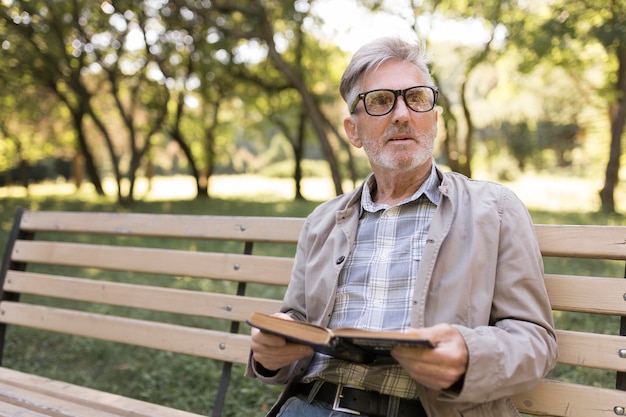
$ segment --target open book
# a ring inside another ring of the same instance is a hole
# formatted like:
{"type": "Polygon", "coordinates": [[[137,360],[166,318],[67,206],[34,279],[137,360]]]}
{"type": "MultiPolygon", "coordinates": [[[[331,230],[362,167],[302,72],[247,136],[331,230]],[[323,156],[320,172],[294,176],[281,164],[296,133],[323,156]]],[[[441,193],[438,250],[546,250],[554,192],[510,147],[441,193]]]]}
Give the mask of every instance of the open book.
{"type": "Polygon", "coordinates": [[[412,334],[389,331],[378,332],[353,328],[343,328],[329,329],[305,322],[285,319],[256,312],[247,320],[248,324],[265,332],[281,336],[290,342],[305,344],[312,347],[318,352],[348,361],[360,363],[369,363],[381,357],[390,357],[390,350],[396,346],[423,347],[434,347],[431,341],[419,338],[412,334]]]}

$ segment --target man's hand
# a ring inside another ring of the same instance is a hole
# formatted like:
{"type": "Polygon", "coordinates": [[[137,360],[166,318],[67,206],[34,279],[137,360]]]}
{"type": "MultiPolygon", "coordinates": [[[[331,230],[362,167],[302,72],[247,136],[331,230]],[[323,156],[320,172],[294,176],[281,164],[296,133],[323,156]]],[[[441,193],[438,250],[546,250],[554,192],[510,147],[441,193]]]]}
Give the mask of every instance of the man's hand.
{"type": "MultiPolygon", "coordinates": [[[[287,342],[284,338],[263,332],[253,327],[251,334],[251,349],[253,353],[253,358],[267,370],[274,371],[279,369],[305,357],[313,355],[314,351],[311,347],[305,345],[287,342]]],[[[285,313],[277,313],[272,315],[290,320],[294,320],[285,313]]]]}
{"type": "Polygon", "coordinates": [[[441,390],[449,388],[463,377],[467,367],[468,359],[468,352],[463,338],[457,330],[448,324],[442,324],[431,327],[418,329],[410,329],[409,333],[415,334],[425,339],[429,339],[436,347],[432,349],[426,348],[394,347],[391,354],[408,373],[416,381],[429,388],[437,390],[441,390]]]}

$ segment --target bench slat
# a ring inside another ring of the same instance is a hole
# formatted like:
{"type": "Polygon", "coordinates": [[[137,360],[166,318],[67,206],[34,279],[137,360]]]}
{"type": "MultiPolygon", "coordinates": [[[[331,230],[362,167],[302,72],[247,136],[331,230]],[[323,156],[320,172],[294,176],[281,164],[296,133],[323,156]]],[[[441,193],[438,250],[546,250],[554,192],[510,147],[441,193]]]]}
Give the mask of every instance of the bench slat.
{"type": "Polygon", "coordinates": [[[236,281],[254,282],[275,285],[284,285],[288,282],[293,264],[292,258],[221,253],[211,253],[164,249],[98,245],[58,242],[17,240],[12,253],[12,260],[19,262],[28,262],[58,265],[128,271],[146,273],[221,279],[236,281]]]}
{"type": "Polygon", "coordinates": [[[625,228],[620,226],[558,225],[534,225],[539,240],[541,251],[544,256],[555,256],[589,258],[622,260],[626,260],[626,233],[625,228]]]}
{"type": "Polygon", "coordinates": [[[25,409],[21,407],[5,402],[4,398],[0,397],[0,416],[23,417],[50,417],[50,414],[43,414],[36,411],[25,409]]]}
{"type": "MultiPolygon", "coordinates": [[[[200,417],[200,415],[147,402],[133,399],[88,388],[50,379],[5,368],[0,368],[0,383],[5,384],[82,405],[91,409],[100,410],[122,416],[143,417],[200,417]]],[[[84,413],[80,417],[94,415],[90,413],[84,413]]],[[[34,414],[27,416],[32,417],[38,416],[34,414]]],[[[8,414],[13,416],[17,414],[8,414]]]]}
{"type": "Polygon", "coordinates": [[[281,301],[216,293],[203,292],[114,282],[67,277],[19,271],[8,271],[5,287],[8,291],[82,301],[176,313],[193,315],[239,321],[246,321],[254,311],[259,311],[270,314],[279,310],[281,301]]]}
{"type": "Polygon", "coordinates": [[[249,351],[249,335],[233,334],[212,330],[127,318],[70,310],[33,305],[22,302],[2,301],[0,305],[0,320],[5,323],[14,324],[63,333],[171,351],[231,362],[242,363],[247,362],[249,351]]]}
{"type": "MultiPolygon", "coordinates": [[[[84,279],[79,279],[16,271],[10,271],[7,275],[6,289],[10,291],[115,305],[125,306],[240,321],[245,321],[255,310],[270,313],[277,312],[281,302],[249,297],[181,290],[84,279]]],[[[626,371],[626,359],[620,358],[617,352],[626,347],[624,337],[567,331],[558,331],[559,353],[559,362],[569,364],[622,371],[626,371]]]]}
{"type": "Polygon", "coordinates": [[[613,411],[615,407],[626,407],[626,393],[616,390],[586,386],[550,380],[544,380],[530,392],[518,394],[512,397],[513,401],[521,412],[541,416],[572,417],[614,417],[618,414],[613,411]]]}
{"type": "Polygon", "coordinates": [[[296,242],[304,222],[304,218],[280,218],[245,216],[219,216],[151,214],[70,212],[48,212],[26,211],[23,216],[20,226],[22,230],[30,231],[77,232],[105,234],[191,238],[242,241],[251,240],[265,242],[290,243],[296,242]]]}
{"type": "Polygon", "coordinates": [[[558,362],[564,364],[617,371],[626,372],[626,358],[619,357],[619,351],[626,348],[626,337],[617,335],[609,335],[561,330],[556,330],[559,350],[558,362]]]}
{"type": "Polygon", "coordinates": [[[0,398],[2,402],[11,404],[24,410],[28,410],[28,416],[32,412],[39,414],[56,417],[77,417],[81,416],[100,417],[118,417],[123,416],[122,414],[106,412],[96,408],[86,406],[52,396],[44,394],[24,388],[14,386],[13,384],[0,382],[0,398]]]}
{"type": "Polygon", "coordinates": [[[626,293],[626,279],[620,278],[605,278],[546,274],[545,279],[546,286],[553,310],[592,313],[612,315],[626,315],[626,301],[624,297],[626,293]]]}

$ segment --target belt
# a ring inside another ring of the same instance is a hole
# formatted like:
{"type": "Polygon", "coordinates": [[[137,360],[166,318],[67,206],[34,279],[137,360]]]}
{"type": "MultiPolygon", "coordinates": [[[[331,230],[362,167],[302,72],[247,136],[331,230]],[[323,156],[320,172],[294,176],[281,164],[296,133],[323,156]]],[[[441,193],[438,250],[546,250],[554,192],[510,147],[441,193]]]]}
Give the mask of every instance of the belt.
{"type": "MultiPolygon", "coordinates": [[[[389,405],[393,398],[399,402],[397,410],[396,417],[427,417],[425,410],[419,400],[410,400],[383,394],[373,391],[368,391],[340,384],[338,385],[327,382],[324,382],[313,399],[332,405],[332,409],[335,411],[371,417],[387,417],[390,410],[389,405]]],[[[299,384],[295,390],[295,395],[309,395],[315,386],[315,382],[304,384],[299,384]]]]}

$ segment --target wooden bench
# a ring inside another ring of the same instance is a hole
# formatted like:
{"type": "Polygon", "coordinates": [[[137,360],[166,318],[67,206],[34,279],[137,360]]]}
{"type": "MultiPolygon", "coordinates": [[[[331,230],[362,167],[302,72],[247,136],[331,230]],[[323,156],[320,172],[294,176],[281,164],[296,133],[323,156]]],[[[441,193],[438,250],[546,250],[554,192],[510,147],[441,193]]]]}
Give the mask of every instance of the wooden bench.
{"type": "MultiPolygon", "coordinates": [[[[219,389],[207,393],[213,416],[221,416],[227,393],[236,397],[238,388],[229,383],[233,365],[247,362],[250,328],[240,325],[253,311],[276,312],[290,275],[295,244],[304,220],[298,218],[53,212],[19,211],[17,215],[7,246],[1,272],[2,296],[0,303],[0,354],[6,350],[16,327],[20,326],[102,340],[198,357],[197,361],[216,360],[223,364],[219,389]]],[[[552,375],[531,392],[518,395],[513,399],[523,413],[569,417],[612,416],[626,414],[626,322],[626,280],[622,278],[626,256],[626,227],[537,225],[537,232],[546,262],[546,281],[557,323],[571,323],[564,316],[581,314],[605,317],[608,324],[601,329],[558,329],[560,375],[582,368],[576,375],[601,372],[599,379],[575,383],[555,380],[552,375]],[[606,267],[606,277],[589,276],[587,263],[582,266],[577,262],[602,262],[606,267]],[[577,274],[560,272],[572,268],[577,274]]],[[[59,381],[7,367],[15,358],[6,356],[0,369],[0,415],[29,416],[146,416],[185,417],[201,415],[59,381]]],[[[263,415],[262,410],[251,410],[247,415],[263,415]]]]}
{"type": "MultiPolygon", "coordinates": [[[[246,320],[253,311],[275,312],[279,307],[283,291],[276,291],[276,299],[254,298],[246,287],[253,284],[283,287],[288,280],[302,219],[246,217],[228,217],[19,211],[6,248],[2,271],[2,297],[0,313],[3,352],[10,339],[6,326],[23,326],[133,345],[223,361],[222,380],[218,392],[208,393],[207,403],[213,403],[212,416],[221,416],[233,363],[240,364],[247,362],[249,348],[249,328],[239,329],[239,323],[246,320]],[[289,257],[270,256],[272,250],[279,251],[284,243],[289,257]],[[161,322],[146,318],[146,310],[165,317],[161,322]],[[204,291],[212,285],[215,291],[204,291]],[[258,251],[267,255],[254,255],[258,251]]],[[[197,415],[42,378],[1,367],[0,372],[0,414],[21,408],[31,410],[33,416],[134,416],[184,417],[197,415]]]]}

